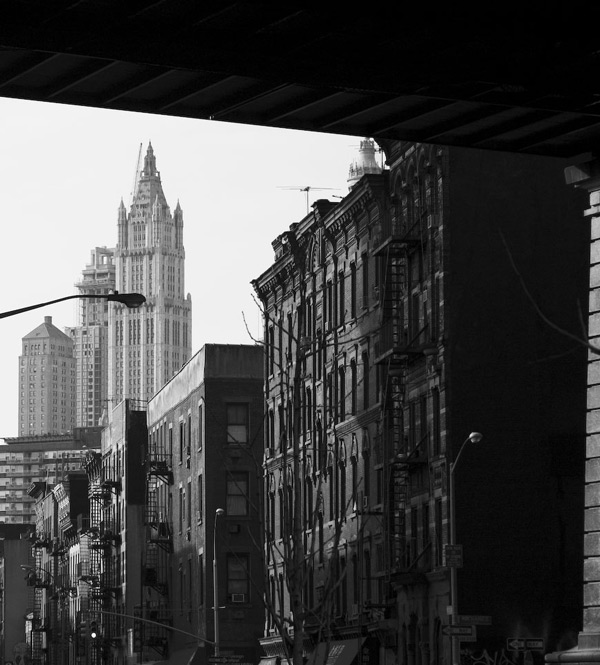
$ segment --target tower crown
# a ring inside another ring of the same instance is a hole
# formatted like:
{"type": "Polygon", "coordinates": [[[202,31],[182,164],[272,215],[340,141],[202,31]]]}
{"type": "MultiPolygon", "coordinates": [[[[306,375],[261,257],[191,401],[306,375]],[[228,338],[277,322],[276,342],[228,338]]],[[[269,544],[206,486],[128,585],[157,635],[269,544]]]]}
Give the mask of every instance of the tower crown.
{"type": "Polygon", "coordinates": [[[156,168],[156,160],[152,146],[149,141],[147,152],[144,161],[144,167],[142,173],[143,176],[159,176],[159,173],[156,168]]]}

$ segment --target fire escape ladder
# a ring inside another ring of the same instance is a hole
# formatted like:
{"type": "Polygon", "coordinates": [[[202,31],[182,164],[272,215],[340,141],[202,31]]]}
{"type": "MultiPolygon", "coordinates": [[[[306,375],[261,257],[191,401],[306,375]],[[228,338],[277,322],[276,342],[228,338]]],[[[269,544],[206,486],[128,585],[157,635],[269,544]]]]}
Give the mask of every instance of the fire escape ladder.
{"type": "Polygon", "coordinates": [[[166,551],[172,551],[172,531],[167,510],[160,499],[160,482],[154,475],[149,475],[147,479],[146,514],[147,541],[151,543],[156,543],[166,551]]]}
{"type": "Polygon", "coordinates": [[[144,606],[144,618],[157,623],[145,623],[143,631],[143,641],[146,646],[150,647],[160,655],[165,660],[168,656],[168,644],[167,631],[166,626],[172,625],[172,620],[168,609],[163,601],[147,601],[144,606]],[[159,623],[163,624],[163,626],[157,625],[159,623]]]}
{"type": "Polygon", "coordinates": [[[145,557],[143,573],[143,585],[154,589],[162,596],[166,596],[168,592],[168,586],[166,582],[167,567],[166,554],[157,543],[149,542],[145,549],[145,557]]]}
{"type": "Polygon", "coordinates": [[[392,567],[396,569],[401,566],[406,557],[405,518],[409,489],[409,479],[408,464],[402,461],[397,461],[392,464],[391,472],[390,497],[389,507],[390,506],[389,518],[392,537],[390,538],[392,567]]]}
{"type": "Polygon", "coordinates": [[[167,453],[164,445],[160,445],[157,443],[153,443],[155,444],[150,446],[148,460],[148,475],[155,477],[165,483],[169,484],[173,484],[172,460],[172,456],[167,453]]]}

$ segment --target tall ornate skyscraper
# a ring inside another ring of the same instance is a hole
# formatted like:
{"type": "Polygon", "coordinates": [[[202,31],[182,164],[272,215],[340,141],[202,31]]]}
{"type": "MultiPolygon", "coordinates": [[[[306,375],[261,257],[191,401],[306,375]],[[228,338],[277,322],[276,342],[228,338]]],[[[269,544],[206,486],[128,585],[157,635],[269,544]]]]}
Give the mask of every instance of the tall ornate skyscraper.
{"type": "Polygon", "coordinates": [[[74,354],[76,362],[76,380],[77,384],[76,403],[76,425],[82,427],[97,426],[107,406],[108,392],[108,346],[109,324],[109,302],[103,297],[115,290],[115,281],[114,248],[96,247],[91,253],[91,259],[82,272],[81,280],[75,284],[80,294],[87,297],[78,301],[77,325],[66,330],[73,341],[74,354]]]}
{"type": "Polygon", "coordinates": [[[191,356],[191,295],[185,295],[184,282],[183,213],[178,202],[172,215],[165,198],[152,146],[149,143],[142,168],[137,174],[133,197],[128,213],[122,200],[118,214],[118,243],[115,251],[116,287],[119,292],[138,292],[146,296],[147,302],[140,309],[129,309],[123,305],[112,303],[109,331],[109,401],[112,408],[125,397],[138,402],[142,409],[148,400],[191,356]]]}
{"type": "Polygon", "coordinates": [[[43,322],[22,339],[22,354],[19,359],[19,436],[54,434],[71,432],[75,424],[75,361],[73,355],[73,343],[68,336],[53,325],[51,316],[45,316],[43,322]]]}

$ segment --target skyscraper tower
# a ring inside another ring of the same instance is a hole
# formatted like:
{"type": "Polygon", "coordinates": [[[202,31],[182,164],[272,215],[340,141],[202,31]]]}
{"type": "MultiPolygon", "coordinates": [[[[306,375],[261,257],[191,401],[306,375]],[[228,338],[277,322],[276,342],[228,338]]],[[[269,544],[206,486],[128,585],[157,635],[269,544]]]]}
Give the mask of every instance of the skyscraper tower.
{"type": "Polygon", "coordinates": [[[118,243],[115,251],[116,289],[122,292],[138,292],[146,296],[146,303],[140,309],[131,309],[116,303],[112,303],[109,330],[109,401],[112,408],[125,397],[138,402],[137,408],[144,408],[147,401],[191,356],[191,295],[185,295],[184,280],[183,213],[178,202],[172,215],[165,197],[152,146],[149,143],[142,168],[136,175],[133,197],[128,213],[122,200],[118,212],[118,243]]]}
{"type": "Polygon", "coordinates": [[[66,330],[73,341],[76,364],[76,425],[82,427],[97,426],[107,406],[108,392],[108,346],[109,324],[109,302],[101,297],[115,290],[115,281],[114,248],[97,247],[91,251],[91,259],[82,272],[81,280],[75,284],[80,294],[88,297],[78,300],[78,308],[77,325],[66,330]]]}
{"type": "Polygon", "coordinates": [[[19,436],[25,436],[64,433],[71,431],[75,424],[75,361],[73,355],[73,343],[70,337],[53,325],[51,316],[46,316],[43,323],[22,338],[22,354],[19,359],[19,436]]]}

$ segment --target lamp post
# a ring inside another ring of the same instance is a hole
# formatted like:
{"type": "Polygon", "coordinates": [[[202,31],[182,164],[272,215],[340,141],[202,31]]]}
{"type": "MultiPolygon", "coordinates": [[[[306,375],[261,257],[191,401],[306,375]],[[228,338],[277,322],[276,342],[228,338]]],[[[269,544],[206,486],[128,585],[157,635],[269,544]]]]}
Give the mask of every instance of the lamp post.
{"type": "Polygon", "coordinates": [[[217,508],[215,512],[213,535],[213,589],[214,633],[214,656],[220,656],[219,632],[219,628],[218,577],[218,566],[216,542],[218,518],[224,514],[224,510],[221,508],[217,508]]]}
{"type": "MultiPolygon", "coordinates": [[[[470,442],[475,443],[479,443],[484,436],[478,432],[471,432],[468,437],[464,440],[453,462],[450,463],[449,472],[449,489],[450,517],[449,543],[452,547],[456,545],[455,500],[455,492],[454,473],[461,454],[466,444],[470,442]]],[[[452,626],[458,624],[457,574],[457,565],[450,565],[450,585],[452,626]]],[[[460,656],[459,641],[457,635],[451,635],[451,645],[452,665],[460,665],[460,656]]]]}
{"type": "Polygon", "coordinates": [[[146,300],[144,295],[136,293],[120,293],[116,292],[102,295],[80,294],[72,295],[63,297],[42,303],[36,304],[5,312],[0,313],[0,319],[5,318],[50,305],[72,299],[103,299],[108,301],[117,302],[125,305],[129,308],[139,308],[146,300]]]}

